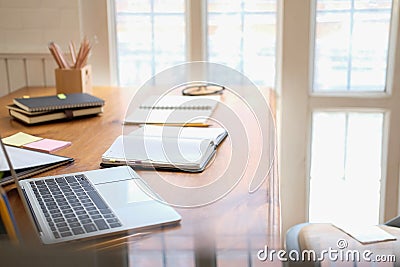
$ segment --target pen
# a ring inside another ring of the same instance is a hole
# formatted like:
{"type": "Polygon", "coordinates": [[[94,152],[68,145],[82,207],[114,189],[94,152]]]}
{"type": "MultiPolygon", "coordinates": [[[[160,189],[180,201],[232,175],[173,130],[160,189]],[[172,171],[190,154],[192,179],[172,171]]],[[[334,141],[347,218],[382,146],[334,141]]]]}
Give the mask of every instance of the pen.
{"type": "Polygon", "coordinates": [[[166,124],[162,123],[142,123],[144,124],[139,124],[139,126],[153,125],[158,126],[167,126],[184,127],[207,127],[211,126],[211,124],[201,123],[164,123],[166,124]]]}

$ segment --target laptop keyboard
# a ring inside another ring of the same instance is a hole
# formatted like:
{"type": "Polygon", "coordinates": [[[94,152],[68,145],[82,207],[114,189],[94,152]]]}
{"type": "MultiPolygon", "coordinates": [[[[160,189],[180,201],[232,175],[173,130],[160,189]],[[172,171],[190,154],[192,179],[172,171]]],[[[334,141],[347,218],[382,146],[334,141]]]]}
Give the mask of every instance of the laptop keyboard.
{"type": "Polygon", "coordinates": [[[85,175],[81,174],[80,175],[68,176],[35,181],[29,182],[51,230],[55,238],[74,236],[113,228],[120,227],[121,223],[88,180],[85,175]]]}

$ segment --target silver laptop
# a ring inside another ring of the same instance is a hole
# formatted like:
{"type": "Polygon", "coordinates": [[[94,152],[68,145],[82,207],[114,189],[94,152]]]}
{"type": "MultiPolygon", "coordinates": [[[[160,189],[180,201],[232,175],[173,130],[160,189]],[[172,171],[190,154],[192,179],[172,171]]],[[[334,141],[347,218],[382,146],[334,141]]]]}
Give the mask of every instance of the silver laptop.
{"type": "Polygon", "coordinates": [[[39,178],[27,179],[19,181],[14,170],[6,149],[0,138],[0,143],[14,179],[21,199],[36,228],[42,243],[50,244],[109,234],[130,230],[137,230],[145,228],[161,226],[180,222],[181,216],[171,207],[162,203],[157,195],[153,193],[135,171],[129,167],[125,166],[39,178]]]}

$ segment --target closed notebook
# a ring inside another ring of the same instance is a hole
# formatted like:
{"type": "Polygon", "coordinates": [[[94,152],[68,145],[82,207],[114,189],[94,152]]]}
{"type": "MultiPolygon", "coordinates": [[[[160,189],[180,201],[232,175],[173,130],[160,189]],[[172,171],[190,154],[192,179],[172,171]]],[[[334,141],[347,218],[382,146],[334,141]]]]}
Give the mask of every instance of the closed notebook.
{"type": "Polygon", "coordinates": [[[9,109],[10,116],[27,124],[34,124],[55,121],[69,119],[73,119],[73,118],[86,116],[95,115],[103,112],[103,106],[94,106],[94,107],[61,110],[49,112],[41,112],[37,115],[29,115],[25,113],[18,111],[14,108],[15,109],[9,109]]]}
{"type": "Polygon", "coordinates": [[[203,171],[215,153],[218,145],[227,135],[226,130],[221,128],[201,128],[175,127],[145,126],[135,131],[128,135],[118,137],[107,151],[102,156],[102,166],[119,165],[123,165],[127,164],[133,167],[167,169],[191,172],[198,172],[203,171]]]}
{"type": "Polygon", "coordinates": [[[48,111],[69,109],[90,107],[97,106],[103,106],[105,101],[101,99],[89,94],[83,93],[77,93],[73,94],[58,95],[38,97],[22,98],[16,98],[13,100],[14,104],[23,109],[30,112],[35,112],[48,111]]]}
{"type": "Polygon", "coordinates": [[[157,96],[151,96],[135,110],[132,114],[128,114],[125,119],[125,124],[168,124],[179,125],[202,124],[206,124],[207,121],[216,107],[220,99],[220,96],[190,96],[168,95],[163,97],[157,96]]]}
{"type": "Polygon", "coordinates": [[[26,115],[32,116],[36,116],[41,114],[45,114],[53,111],[45,111],[31,112],[21,108],[18,106],[14,104],[9,104],[11,105],[7,105],[6,107],[9,111],[13,110],[26,115]]]}

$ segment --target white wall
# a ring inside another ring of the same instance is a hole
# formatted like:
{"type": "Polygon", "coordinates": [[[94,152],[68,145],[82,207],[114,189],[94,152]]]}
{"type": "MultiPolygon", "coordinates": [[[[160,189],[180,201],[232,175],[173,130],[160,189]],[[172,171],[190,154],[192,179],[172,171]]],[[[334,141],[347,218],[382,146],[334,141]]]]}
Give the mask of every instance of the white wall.
{"type": "Polygon", "coordinates": [[[93,67],[93,85],[106,85],[110,84],[111,71],[110,66],[107,12],[107,0],[0,0],[0,95],[4,94],[24,86],[54,86],[53,72],[54,65],[51,59],[46,61],[45,65],[39,66],[43,60],[36,54],[49,54],[48,45],[49,41],[53,41],[60,45],[63,50],[67,51],[69,42],[73,41],[77,46],[85,35],[92,41],[96,35],[98,42],[94,46],[88,63],[93,67]],[[8,68],[8,79],[5,73],[8,68]],[[6,60],[10,54],[12,59],[6,60]],[[33,77],[34,73],[38,73],[37,77],[33,77]],[[36,71],[41,68],[46,71],[36,71]],[[37,67],[29,69],[32,65],[37,67]]]}
{"type": "Polygon", "coordinates": [[[93,47],[92,55],[88,62],[92,64],[93,77],[95,85],[111,85],[116,83],[116,69],[114,59],[109,55],[112,53],[110,46],[111,41],[109,36],[111,31],[113,30],[108,21],[108,14],[111,0],[79,0],[79,5],[81,29],[81,35],[91,38],[96,38],[96,42],[93,47]]]}
{"type": "Polygon", "coordinates": [[[65,48],[69,41],[79,42],[80,38],[80,33],[79,10],[78,0],[0,0],[0,53],[33,53],[48,52],[47,45],[49,41],[55,41],[65,48]]]}

